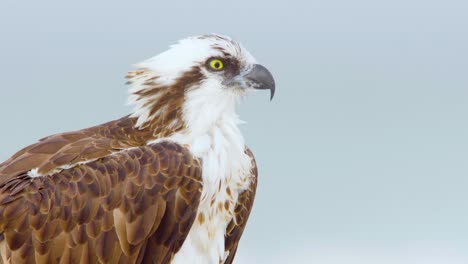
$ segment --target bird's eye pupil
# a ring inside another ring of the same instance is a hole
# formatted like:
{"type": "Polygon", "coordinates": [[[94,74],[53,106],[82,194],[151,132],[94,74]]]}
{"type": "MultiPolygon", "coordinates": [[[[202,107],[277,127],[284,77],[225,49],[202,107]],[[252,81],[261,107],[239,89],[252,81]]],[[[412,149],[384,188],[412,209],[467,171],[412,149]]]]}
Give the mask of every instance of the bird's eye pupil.
{"type": "Polygon", "coordinates": [[[220,63],[219,62],[215,62],[214,66],[216,67],[214,68],[219,68],[220,67],[220,63]]]}

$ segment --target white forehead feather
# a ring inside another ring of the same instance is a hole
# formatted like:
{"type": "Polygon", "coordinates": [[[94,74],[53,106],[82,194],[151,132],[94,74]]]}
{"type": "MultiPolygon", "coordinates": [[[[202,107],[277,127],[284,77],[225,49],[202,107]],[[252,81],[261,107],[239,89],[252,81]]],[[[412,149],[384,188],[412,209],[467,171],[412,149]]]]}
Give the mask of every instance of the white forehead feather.
{"type": "Polygon", "coordinates": [[[252,64],[256,62],[252,55],[239,43],[226,36],[212,34],[186,38],[171,46],[168,50],[145,61],[136,65],[137,67],[149,69],[153,71],[161,78],[164,78],[166,82],[173,80],[189,69],[193,66],[202,63],[211,57],[224,56],[223,52],[238,59],[240,63],[245,65],[252,64]]]}

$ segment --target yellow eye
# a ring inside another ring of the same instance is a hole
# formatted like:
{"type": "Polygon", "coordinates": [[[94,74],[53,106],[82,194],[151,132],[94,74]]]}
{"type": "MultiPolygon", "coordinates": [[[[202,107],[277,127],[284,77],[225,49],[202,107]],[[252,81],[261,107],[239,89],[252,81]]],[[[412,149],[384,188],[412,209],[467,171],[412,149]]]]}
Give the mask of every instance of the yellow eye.
{"type": "Polygon", "coordinates": [[[224,65],[223,61],[219,59],[213,59],[209,62],[209,66],[214,70],[219,70],[223,69],[224,65]]]}

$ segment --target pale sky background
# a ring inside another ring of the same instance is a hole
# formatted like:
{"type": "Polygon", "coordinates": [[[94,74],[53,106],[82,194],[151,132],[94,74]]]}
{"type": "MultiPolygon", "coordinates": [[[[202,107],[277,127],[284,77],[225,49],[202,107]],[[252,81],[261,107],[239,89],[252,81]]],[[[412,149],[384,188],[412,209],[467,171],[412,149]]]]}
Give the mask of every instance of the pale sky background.
{"type": "Polygon", "coordinates": [[[270,104],[267,92],[253,94],[238,108],[242,119],[249,122],[241,128],[256,157],[261,171],[256,203],[238,253],[237,263],[393,264],[468,264],[468,2],[451,0],[403,0],[381,1],[362,0],[278,1],[164,1],[34,1],[0,0],[0,159],[4,160],[21,148],[47,135],[91,126],[126,115],[131,109],[125,105],[127,88],[123,78],[131,65],[157,54],[180,38],[205,33],[227,34],[243,43],[259,61],[272,71],[277,81],[276,98],[270,104]]]}

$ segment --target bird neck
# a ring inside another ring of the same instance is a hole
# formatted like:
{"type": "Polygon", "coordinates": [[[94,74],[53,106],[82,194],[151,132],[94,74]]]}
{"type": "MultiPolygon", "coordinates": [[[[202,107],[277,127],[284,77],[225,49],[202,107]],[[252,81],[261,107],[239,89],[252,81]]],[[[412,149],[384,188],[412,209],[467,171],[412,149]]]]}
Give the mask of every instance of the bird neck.
{"type": "Polygon", "coordinates": [[[221,148],[226,149],[239,148],[239,152],[244,152],[244,139],[238,125],[242,123],[235,111],[237,98],[221,93],[217,95],[211,94],[204,96],[202,89],[197,89],[187,94],[183,109],[184,130],[175,132],[170,138],[182,144],[189,145],[191,150],[194,155],[201,157],[215,148],[219,150],[221,148]]]}

